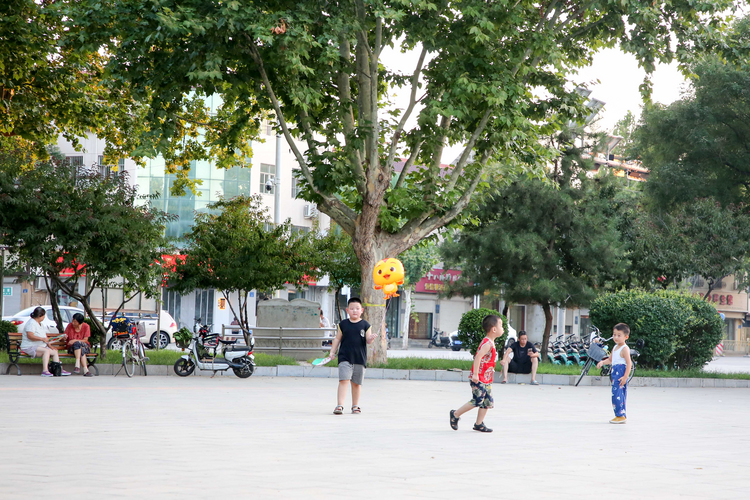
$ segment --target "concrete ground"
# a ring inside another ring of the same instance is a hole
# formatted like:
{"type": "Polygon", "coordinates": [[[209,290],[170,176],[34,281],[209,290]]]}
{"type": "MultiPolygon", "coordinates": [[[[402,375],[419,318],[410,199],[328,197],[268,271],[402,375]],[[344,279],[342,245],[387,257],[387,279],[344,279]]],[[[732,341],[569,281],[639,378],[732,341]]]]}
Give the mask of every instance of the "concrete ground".
{"type": "Polygon", "coordinates": [[[329,379],[270,377],[259,378],[151,377],[45,378],[26,376],[0,378],[0,498],[202,498],[311,499],[336,497],[373,499],[426,498],[458,500],[481,496],[490,498],[597,499],[747,499],[750,482],[746,460],[750,442],[746,421],[750,408],[750,389],[690,389],[630,388],[628,425],[609,425],[612,416],[608,387],[567,387],[494,384],[496,409],[490,411],[485,422],[496,431],[487,435],[470,430],[474,414],[465,415],[457,432],[448,427],[448,412],[469,399],[468,383],[365,380],[361,415],[332,416],[337,381],[329,379]]]}

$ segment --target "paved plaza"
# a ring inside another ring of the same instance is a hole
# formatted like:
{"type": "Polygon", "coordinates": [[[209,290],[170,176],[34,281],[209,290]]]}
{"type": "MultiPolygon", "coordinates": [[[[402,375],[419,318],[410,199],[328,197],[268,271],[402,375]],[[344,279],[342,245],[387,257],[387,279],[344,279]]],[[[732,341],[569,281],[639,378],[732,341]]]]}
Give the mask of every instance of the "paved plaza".
{"type": "Polygon", "coordinates": [[[490,435],[471,431],[472,414],[464,416],[456,433],[448,427],[448,411],[469,399],[467,383],[378,380],[365,380],[361,415],[332,416],[337,381],[329,379],[273,377],[221,378],[136,377],[54,378],[4,376],[0,378],[0,499],[85,498],[200,498],[311,499],[336,497],[373,499],[424,498],[460,500],[478,497],[513,499],[747,499],[750,483],[748,469],[750,389],[692,389],[630,388],[628,425],[612,426],[608,387],[568,387],[495,384],[496,409],[489,412],[486,423],[496,431],[490,435]]]}

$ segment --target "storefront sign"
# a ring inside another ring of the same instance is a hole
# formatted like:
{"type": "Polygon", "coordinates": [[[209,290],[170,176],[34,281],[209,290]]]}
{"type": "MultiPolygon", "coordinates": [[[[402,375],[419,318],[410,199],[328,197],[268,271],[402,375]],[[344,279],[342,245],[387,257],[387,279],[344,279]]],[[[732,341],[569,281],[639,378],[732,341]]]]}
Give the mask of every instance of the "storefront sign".
{"type": "MultiPolygon", "coordinates": [[[[723,294],[713,293],[708,297],[708,301],[719,305],[734,306],[734,296],[730,294],[723,294]]],[[[704,294],[699,293],[695,292],[693,295],[698,298],[703,298],[704,294]]]]}
{"type": "Polygon", "coordinates": [[[438,293],[444,291],[447,285],[458,280],[461,275],[461,271],[453,270],[432,269],[429,273],[416,284],[415,291],[423,293],[438,293]]]}

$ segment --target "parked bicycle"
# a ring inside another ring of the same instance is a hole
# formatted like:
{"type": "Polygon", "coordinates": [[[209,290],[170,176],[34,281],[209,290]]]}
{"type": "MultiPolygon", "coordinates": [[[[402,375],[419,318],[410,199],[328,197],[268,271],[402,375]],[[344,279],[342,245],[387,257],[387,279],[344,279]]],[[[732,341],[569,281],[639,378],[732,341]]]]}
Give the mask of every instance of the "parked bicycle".
{"type": "MultiPolygon", "coordinates": [[[[577,387],[585,375],[586,376],[591,368],[601,361],[608,358],[610,355],[606,342],[612,340],[612,337],[608,338],[603,338],[600,331],[597,327],[592,326],[592,332],[588,341],[588,348],[586,352],[588,358],[583,367],[580,375],[575,384],[577,387]]],[[[638,349],[642,349],[645,344],[644,339],[638,339],[635,343],[635,348],[630,348],[630,352],[632,363],[632,367],[626,384],[631,381],[635,373],[637,365],[637,359],[640,353],[638,349]]],[[[609,377],[611,370],[611,365],[604,365],[601,369],[601,376],[605,377],[609,377]]],[[[586,339],[582,342],[586,343],[586,339]]]]}
{"type": "Polygon", "coordinates": [[[122,360],[122,364],[128,377],[133,377],[136,367],[139,366],[144,376],[147,376],[146,362],[149,358],[145,354],[145,349],[141,341],[135,324],[126,318],[119,318],[113,322],[113,339],[117,339],[121,344],[122,360]]]}

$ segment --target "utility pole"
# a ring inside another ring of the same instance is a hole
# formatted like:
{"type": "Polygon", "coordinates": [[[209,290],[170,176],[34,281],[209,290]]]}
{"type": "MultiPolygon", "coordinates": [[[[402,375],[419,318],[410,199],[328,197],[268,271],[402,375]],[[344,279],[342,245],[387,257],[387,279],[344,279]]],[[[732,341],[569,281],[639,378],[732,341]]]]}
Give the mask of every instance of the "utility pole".
{"type": "Polygon", "coordinates": [[[281,136],[277,130],[276,140],[275,177],[274,181],[275,185],[274,201],[274,222],[277,226],[280,222],[280,202],[281,180],[281,136]]]}

